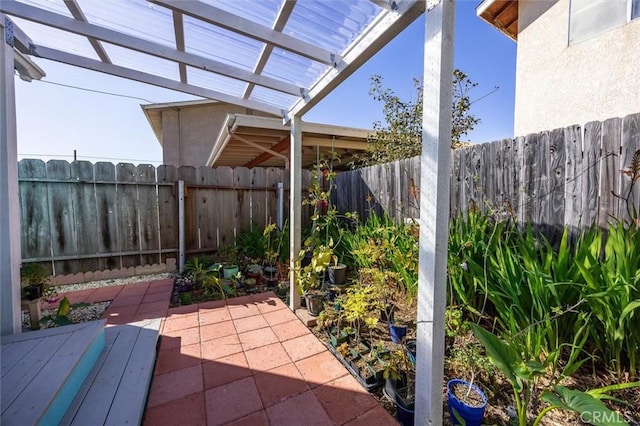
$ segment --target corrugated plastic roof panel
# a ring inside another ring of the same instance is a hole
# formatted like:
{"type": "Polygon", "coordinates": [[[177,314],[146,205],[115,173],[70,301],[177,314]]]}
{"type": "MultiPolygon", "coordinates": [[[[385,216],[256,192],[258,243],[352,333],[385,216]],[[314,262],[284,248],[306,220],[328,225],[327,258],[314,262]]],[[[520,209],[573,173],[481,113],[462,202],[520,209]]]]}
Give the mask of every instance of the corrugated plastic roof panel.
{"type": "Polygon", "coordinates": [[[394,34],[422,13],[423,3],[417,0],[395,0],[383,8],[384,2],[365,0],[218,0],[0,0],[0,10],[16,22],[33,41],[36,56],[110,73],[205,97],[222,94],[225,101],[269,112],[302,113],[311,107],[364,61],[343,60],[347,51],[366,52],[367,58],[384,44],[374,42],[379,38],[386,44],[385,30],[394,26],[394,34]],[[384,20],[385,28],[379,29],[378,24],[384,20]],[[131,71],[142,71],[142,76],[131,71]],[[109,57],[101,54],[103,48],[109,57]],[[410,19],[403,19],[406,12],[410,19]]]}

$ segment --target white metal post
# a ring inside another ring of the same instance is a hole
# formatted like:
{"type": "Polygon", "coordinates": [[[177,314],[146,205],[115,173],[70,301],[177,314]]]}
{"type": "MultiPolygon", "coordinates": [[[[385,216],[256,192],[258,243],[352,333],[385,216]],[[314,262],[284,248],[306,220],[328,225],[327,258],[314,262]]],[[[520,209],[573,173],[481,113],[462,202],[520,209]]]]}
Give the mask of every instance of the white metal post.
{"type": "MultiPolygon", "coordinates": [[[[294,269],[296,259],[301,249],[301,217],[302,195],[302,125],[301,117],[296,115],[292,118],[290,130],[291,134],[290,141],[290,216],[289,220],[290,238],[290,270],[294,269]]],[[[290,274],[290,308],[294,310],[300,307],[300,295],[295,280],[294,274],[290,274]]]]}
{"type": "Polygon", "coordinates": [[[185,184],[183,180],[178,180],[178,203],[179,227],[178,225],[179,233],[179,271],[182,271],[184,269],[185,261],[185,184]]]}
{"type": "Polygon", "coordinates": [[[0,34],[2,38],[0,42],[0,316],[1,320],[0,331],[2,335],[21,333],[20,284],[19,270],[21,261],[20,222],[17,161],[17,142],[15,100],[14,71],[14,55],[13,46],[12,23],[5,19],[4,15],[0,14],[0,34]]]}
{"type": "Polygon", "coordinates": [[[419,279],[417,341],[415,424],[442,424],[444,343],[444,316],[446,304],[446,271],[449,216],[449,181],[451,158],[451,119],[455,0],[442,0],[434,5],[429,4],[426,16],[423,88],[423,137],[421,163],[419,279]]]}
{"type": "Polygon", "coordinates": [[[277,193],[277,205],[276,220],[276,224],[279,230],[283,230],[284,218],[284,187],[283,182],[278,182],[276,185],[277,190],[276,195],[277,193]]]}

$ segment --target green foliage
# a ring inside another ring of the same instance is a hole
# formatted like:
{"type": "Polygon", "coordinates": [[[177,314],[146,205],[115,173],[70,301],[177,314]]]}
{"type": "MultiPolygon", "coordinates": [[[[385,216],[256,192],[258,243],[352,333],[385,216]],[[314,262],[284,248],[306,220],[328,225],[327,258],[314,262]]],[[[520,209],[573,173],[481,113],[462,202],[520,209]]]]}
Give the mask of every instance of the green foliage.
{"type": "Polygon", "coordinates": [[[345,248],[351,255],[347,261],[355,268],[375,268],[379,270],[395,274],[395,280],[403,286],[409,297],[413,297],[417,294],[418,274],[418,250],[419,252],[417,225],[400,225],[393,222],[386,214],[382,217],[372,214],[352,232],[345,234],[343,239],[345,248]]]}
{"type": "Polygon", "coordinates": [[[248,231],[244,231],[239,234],[236,239],[236,243],[241,253],[245,256],[251,259],[263,259],[265,258],[267,242],[265,236],[265,231],[261,230],[255,222],[251,220],[250,228],[248,231]]]}
{"type": "MultiPolygon", "coordinates": [[[[503,373],[510,383],[513,389],[519,426],[526,426],[529,405],[536,380],[548,374],[548,361],[523,357],[523,349],[513,342],[505,342],[476,324],[470,324],[474,334],[485,348],[490,362],[503,373]]],[[[628,387],[640,386],[640,382],[593,390],[585,392],[576,390],[572,390],[552,382],[549,388],[543,392],[541,399],[550,405],[538,413],[533,425],[538,425],[544,416],[553,409],[563,409],[581,414],[583,420],[595,425],[606,424],[627,424],[622,419],[604,405],[600,400],[607,397],[607,392],[628,387]],[[602,422],[602,419],[615,419],[614,423],[610,421],[602,422]]]]}
{"type": "Polygon", "coordinates": [[[634,376],[640,367],[640,329],[637,324],[640,313],[640,229],[634,224],[627,225],[621,221],[616,221],[608,228],[608,237],[602,230],[593,230],[582,241],[586,248],[581,251],[582,257],[575,260],[585,284],[580,288],[593,317],[591,333],[592,341],[598,354],[606,360],[610,360],[614,369],[620,374],[627,369],[634,376]]]}
{"type": "MultiPolygon", "coordinates": [[[[370,136],[367,152],[358,160],[364,165],[377,164],[420,155],[422,136],[423,85],[420,80],[414,79],[413,84],[415,88],[415,99],[403,101],[389,88],[384,88],[382,77],[378,75],[372,75],[369,94],[375,101],[383,102],[384,123],[377,121],[373,123],[374,134],[370,136]]],[[[470,113],[471,102],[468,95],[469,91],[478,85],[469,79],[468,75],[457,69],[453,72],[452,138],[452,147],[456,148],[462,145],[461,140],[480,120],[470,113]]]]}
{"type": "Polygon", "coordinates": [[[214,265],[209,258],[203,256],[190,258],[186,263],[183,270],[183,274],[192,281],[197,283],[201,283],[206,276],[217,273],[219,269],[219,265],[214,265]]]}
{"type": "Polygon", "coordinates": [[[49,273],[45,266],[39,263],[28,263],[22,265],[20,269],[20,277],[22,286],[28,286],[42,284],[47,284],[49,281],[49,273]]]}
{"type": "MultiPolygon", "coordinates": [[[[64,297],[60,302],[57,310],[55,314],[45,316],[41,318],[40,323],[46,326],[51,327],[55,327],[68,325],[73,324],[69,316],[72,306],[68,298],[64,297]]],[[[85,304],[78,304],[73,306],[79,307],[85,304]]]]}

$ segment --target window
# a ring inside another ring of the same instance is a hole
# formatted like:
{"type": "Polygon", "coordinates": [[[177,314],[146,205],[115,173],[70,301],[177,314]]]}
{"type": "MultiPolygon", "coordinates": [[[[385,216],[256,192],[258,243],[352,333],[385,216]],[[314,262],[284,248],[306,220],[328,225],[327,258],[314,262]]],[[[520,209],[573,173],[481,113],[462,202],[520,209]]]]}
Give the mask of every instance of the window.
{"type": "Polygon", "coordinates": [[[607,30],[623,24],[640,17],[640,0],[571,0],[570,7],[569,40],[569,44],[573,44],[590,38],[607,30]]]}

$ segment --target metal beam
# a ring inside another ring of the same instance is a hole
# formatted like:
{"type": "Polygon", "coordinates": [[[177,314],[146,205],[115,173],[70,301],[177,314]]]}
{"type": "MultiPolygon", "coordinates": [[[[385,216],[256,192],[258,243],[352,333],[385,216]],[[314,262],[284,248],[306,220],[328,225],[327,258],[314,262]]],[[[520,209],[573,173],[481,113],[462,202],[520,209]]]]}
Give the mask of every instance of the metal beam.
{"type": "Polygon", "coordinates": [[[331,69],[325,72],[307,92],[305,98],[299,98],[286,114],[285,122],[289,121],[293,116],[298,115],[302,116],[347,78],[406,27],[424,12],[426,2],[422,0],[406,0],[398,4],[398,10],[394,12],[387,12],[374,21],[349,48],[345,50],[342,60],[335,69],[331,69]]]}
{"type": "Polygon", "coordinates": [[[332,66],[340,61],[340,57],[333,53],[312,44],[304,42],[293,37],[274,30],[216,7],[198,1],[168,0],[147,0],[153,3],[164,6],[172,10],[179,11],[200,20],[259,41],[272,45],[324,64],[332,66]]]}
{"type": "Polygon", "coordinates": [[[415,418],[420,420],[421,424],[436,425],[442,424],[442,401],[444,350],[444,317],[446,304],[447,264],[447,249],[449,218],[449,198],[451,151],[451,122],[454,33],[455,4],[453,0],[441,0],[426,13],[423,89],[429,96],[424,96],[420,191],[419,285],[418,297],[415,418]]]}
{"type": "MultiPolygon", "coordinates": [[[[290,151],[290,211],[289,215],[290,243],[290,270],[294,271],[295,263],[301,249],[301,234],[302,230],[301,223],[302,189],[302,121],[300,116],[295,116],[291,118],[290,140],[291,144],[290,151]]],[[[294,311],[300,307],[300,296],[297,283],[295,278],[295,274],[290,273],[290,308],[294,311]]]]}
{"type": "MultiPolygon", "coordinates": [[[[283,0],[274,22],[272,29],[275,31],[282,32],[296,4],[297,0],[283,0]]],[[[254,67],[253,72],[257,74],[261,74],[273,50],[273,45],[269,44],[265,44],[254,67]]],[[[243,94],[242,98],[248,98],[251,94],[255,86],[254,84],[249,84],[243,94]]]]}
{"type": "Polygon", "coordinates": [[[178,82],[170,79],[154,75],[111,64],[107,64],[91,59],[41,46],[35,46],[33,50],[33,55],[39,57],[112,75],[149,84],[193,95],[220,101],[276,115],[280,113],[279,109],[269,105],[254,101],[247,100],[197,86],[178,82]]]}
{"type": "MultiPolygon", "coordinates": [[[[96,39],[92,37],[87,37],[89,42],[98,56],[103,62],[108,63],[112,63],[112,62],[107,53],[100,42],[96,39]]],[[[64,2],[70,12],[75,19],[84,22],[88,22],[85,16],[80,7],[75,0],[64,0],[64,2]]]]}
{"type": "Polygon", "coordinates": [[[0,334],[5,335],[20,333],[22,327],[20,301],[20,278],[19,274],[21,258],[20,223],[17,159],[17,130],[15,104],[14,65],[14,40],[10,21],[5,19],[4,15],[0,14],[0,172],[0,229],[0,334]]]}
{"type": "MultiPolygon", "coordinates": [[[[185,48],[184,27],[183,16],[180,12],[172,12],[174,32],[176,43],[176,47],[178,51],[184,52],[185,48]]],[[[180,81],[185,84],[188,83],[188,79],[186,65],[183,63],[178,63],[179,67],[180,81]]]]}
{"type": "Polygon", "coordinates": [[[232,66],[193,54],[176,50],[163,45],[145,40],[92,24],[80,21],[12,0],[3,0],[0,4],[0,11],[28,20],[87,37],[91,37],[123,47],[175,62],[182,63],[204,70],[272,89],[277,91],[297,96],[301,96],[301,87],[269,77],[260,75],[232,66]]]}

